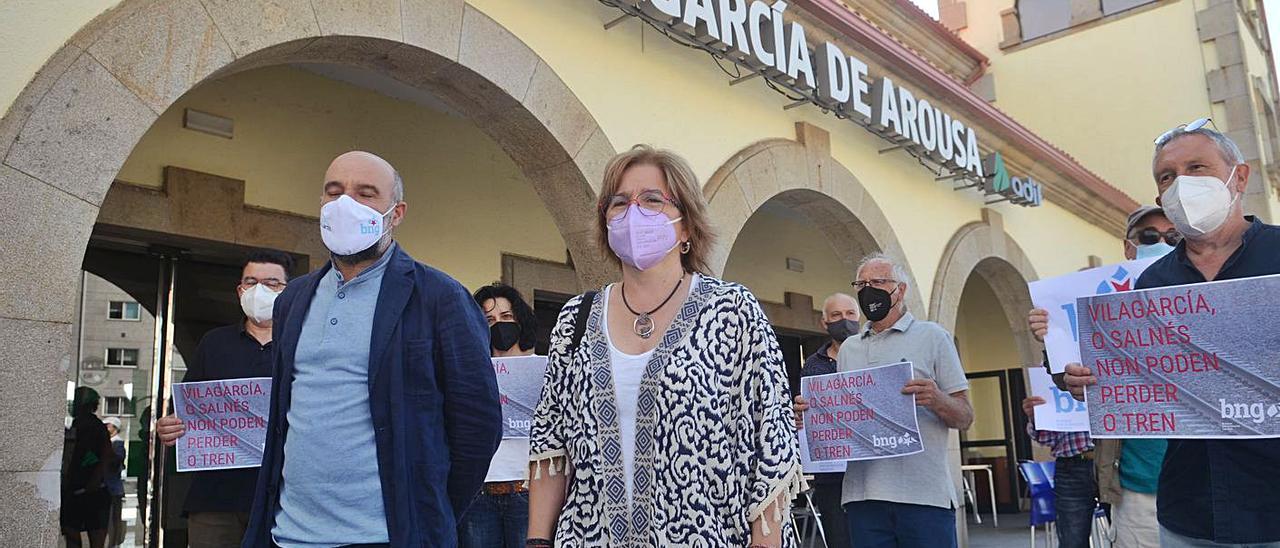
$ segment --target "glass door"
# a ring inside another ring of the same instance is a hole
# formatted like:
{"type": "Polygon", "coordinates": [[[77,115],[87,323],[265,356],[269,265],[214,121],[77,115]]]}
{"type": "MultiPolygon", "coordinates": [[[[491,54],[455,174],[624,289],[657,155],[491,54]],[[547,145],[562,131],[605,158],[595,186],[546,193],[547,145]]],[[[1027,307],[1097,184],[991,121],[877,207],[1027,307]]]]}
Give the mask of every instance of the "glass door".
{"type": "MultiPolygon", "coordinates": [[[[1025,392],[1019,375],[1016,383],[1009,383],[1011,371],[1020,375],[1020,370],[992,371],[966,374],[970,383],[969,396],[974,408],[975,418],[973,426],[960,434],[963,463],[967,465],[990,465],[993,476],[998,512],[1019,512],[1019,485],[1017,462],[1030,452],[1026,447],[1026,435],[1019,429],[1024,422],[1017,422],[1015,412],[1020,414],[1020,403],[1025,392]]],[[[990,490],[983,472],[977,472],[971,485],[979,508],[989,512],[990,490]]]]}
{"type": "MultiPolygon", "coordinates": [[[[113,498],[110,539],[124,546],[187,547],[187,522],[182,514],[191,476],[175,472],[173,449],[154,443],[155,420],[171,411],[172,384],[182,381],[201,338],[212,328],[244,321],[235,290],[248,248],[221,243],[186,240],[171,235],[128,232],[100,225],[94,231],[83,262],[76,367],[68,373],[68,405],[77,388],[91,387],[102,399],[97,414],[106,423],[120,422],[117,438],[124,453],[116,472],[123,494],[113,498]]],[[[294,275],[306,270],[307,257],[299,257],[294,275]]]]}

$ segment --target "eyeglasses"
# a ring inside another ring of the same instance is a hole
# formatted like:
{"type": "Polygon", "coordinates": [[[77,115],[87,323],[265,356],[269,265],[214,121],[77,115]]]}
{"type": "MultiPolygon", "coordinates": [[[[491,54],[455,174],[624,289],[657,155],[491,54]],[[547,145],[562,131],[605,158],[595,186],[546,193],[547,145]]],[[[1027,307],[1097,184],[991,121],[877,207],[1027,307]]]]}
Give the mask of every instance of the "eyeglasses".
{"type": "Polygon", "coordinates": [[[269,278],[259,279],[252,277],[245,277],[240,280],[240,286],[246,289],[249,289],[258,284],[261,284],[274,291],[278,291],[287,286],[287,282],[276,278],[269,278]]]}
{"type": "Polygon", "coordinates": [[[669,207],[675,210],[678,206],[673,198],[668,197],[658,190],[646,190],[633,197],[623,194],[614,194],[606,197],[602,202],[602,210],[608,219],[617,219],[626,215],[629,210],[629,206],[633,203],[637,204],[639,210],[643,215],[651,217],[666,213],[669,207]]]}
{"type": "Polygon", "coordinates": [[[883,288],[898,283],[898,280],[888,279],[880,279],[876,279],[862,280],[858,280],[851,283],[854,288],[859,291],[867,286],[871,286],[879,288],[883,288]]]}
{"type": "Polygon", "coordinates": [[[1161,232],[1152,227],[1148,227],[1131,233],[1128,239],[1138,245],[1150,245],[1155,244],[1162,239],[1171,246],[1175,246],[1182,241],[1183,237],[1177,230],[1172,228],[1165,232],[1161,232]]]}
{"type": "Polygon", "coordinates": [[[1156,146],[1161,146],[1174,136],[1178,134],[1192,132],[1201,129],[1207,125],[1212,124],[1212,118],[1205,117],[1197,119],[1185,124],[1180,125],[1163,133],[1153,141],[1156,146]]]}

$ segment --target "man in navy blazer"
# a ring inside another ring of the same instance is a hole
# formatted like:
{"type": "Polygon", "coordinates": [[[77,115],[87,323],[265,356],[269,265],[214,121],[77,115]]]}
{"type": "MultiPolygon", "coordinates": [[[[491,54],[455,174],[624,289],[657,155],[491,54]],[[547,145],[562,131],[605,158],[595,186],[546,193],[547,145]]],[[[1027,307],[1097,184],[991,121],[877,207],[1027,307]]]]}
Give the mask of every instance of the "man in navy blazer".
{"type": "Polygon", "coordinates": [[[276,343],[270,424],[252,512],[243,546],[247,548],[366,545],[450,547],[456,545],[456,524],[481,487],[491,458],[501,439],[501,418],[496,381],[490,359],[487,325],[469,293],[450,276],[415,261],[392,240],[390,231],[401,223],[406,209],[400,176],[387,161],[366,152],[349,152],[335,159],[326,173],[320,228],[333,259],[321,269],[291,282],[275,303],[273,337],[276,343]]]}

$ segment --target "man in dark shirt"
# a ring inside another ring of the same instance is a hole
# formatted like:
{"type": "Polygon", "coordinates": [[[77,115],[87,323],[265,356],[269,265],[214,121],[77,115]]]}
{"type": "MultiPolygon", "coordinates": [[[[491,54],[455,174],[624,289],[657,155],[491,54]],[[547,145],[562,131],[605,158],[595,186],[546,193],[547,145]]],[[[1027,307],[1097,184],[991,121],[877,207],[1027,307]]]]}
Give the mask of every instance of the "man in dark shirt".
{"type": "Polygon", "coordinates": [[[101,548],[105,546],[111,503],[111,496],[106,487],[105,476],[113,458],[107,430],[104,424],[95,414],[99,406],[100,397],[96,391],[87,387],[80,387],[75,390],[72,408],[73,418],[63,464],[61,493],[60,523],[68,548],[82,547],[81,532],[87,532],[91,548],[101,548]]]}
{"type": "MultiPolygon", "coordinates": [[[[806,359],[801,369],[801,377],[835,373],[837,365],[836,357],[844,340],[850,336],[859,332],[859,310],[856,301],[848,294],[836,293],[824,300],[821,324],[832,338],[806,359]]],[[[841,504],[843,472],[814,474],[814,501],[822,518],[823,530],[828,548],[850,548],[846,518],[841,504]]],[[[803,426],[801,413],[796,412],[797,429],[803,426]]],[[[798,404],[802,402],[801,396],[796,396],[798,404]]]]}
{"type": "MultiPolygon", "coordinates": [[[[1280,228],[1243,215],[1241,199],[1247,187],[1250,171],[1238,147],[1221,133],[1203,126],[1208,122],[1203,119],[1165,133],[1156,142],[1153,170],[1164,211],[1184,238],[1173,251],[1149,267],[1139,278],[1135,289],[1143,289],[1280,274],[1280,228]]],[[[1236,440],[1170,439],[1158,483],[1157,503],[1162,545],[1167,548],[1226,546],[1280,547],[1280,493],[1275,488],[1275,478],[1280,476],[1280,439],[1236,440]]],[[[1090,369],[1079,364],[1068,365],[1065,379],[1075,396],[1082,400],[1084,387],[1097,382],[1090,369]]]]}
{"type": "MultiPolygon", "coordinates": [[[[262,250],[251,253],[244,266],[236,288],[245,319],[234,324],[214,329],[204,335],[183,381],[194,382],[270,376],[274,347],[272,343],[272,308],[275,298],[285,287],[293,262],[290,256],[282,252],[262,250]]],[[[248,522],[259,468],[236,469],[196,472],[183,509],[188,514],[189,543],[192,548],[227,548],[240,546],[248,522]]],[[[166,439],[183,429],[182,421],[170,414],[157,422],[157,431],[169,446],[178,438],[166,439]]]]}

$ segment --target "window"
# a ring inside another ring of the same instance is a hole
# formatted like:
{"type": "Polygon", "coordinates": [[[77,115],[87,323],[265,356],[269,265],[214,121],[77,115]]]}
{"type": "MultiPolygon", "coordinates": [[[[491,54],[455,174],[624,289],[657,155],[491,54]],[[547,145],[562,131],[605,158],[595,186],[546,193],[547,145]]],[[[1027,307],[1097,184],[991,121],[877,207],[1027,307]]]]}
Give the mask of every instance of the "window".
{"type": "Polygon", "coordinates": [[[106,366],[113,367],[137,367],[139,359],[139,350],[132,348],[107,348],[106,366]]]}
{"type": "Polygon", "coordinates": [[[104,415],[111,416],[133,416],[134,413],[132,401],[127,398],[121,397],[105,397],[104,415]]]}
{"type": "Polygon", "coordinates": [[[1017,0],[1016,5],[1017,15],[1021,33],[1021,41],[1029,41],[1046,36],[1146,5],[1153,4],[1156,0],[1017,0]]]}
{"type": "Polygon", "coordinates": [[[1071,24],[1072,14],[1072,3],[1059,0],[1019,0],[1017,7],[1021,27],[1022,41],[1028,41],[1069,28],[1071,24]]]}
{"type": "Polygon", "coordinates": [[[1107,16],[1155,2],[1157,0],[1102,0],[1103,15],[1107,16]]]}
{"type": "Polygon", "coordinates": [[[140,318],[140,308],[139,303],[128,301],[109,301],[109,319],[116,320],[138,321],[140,318]]]}

